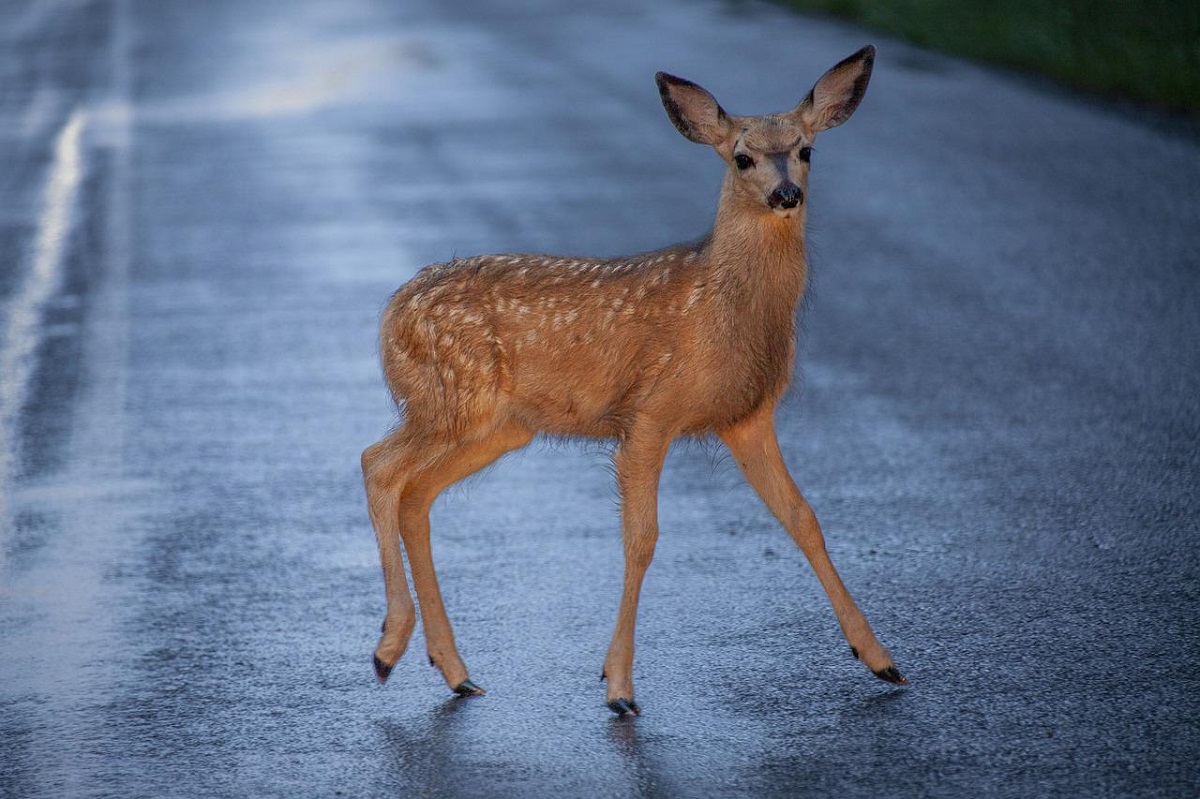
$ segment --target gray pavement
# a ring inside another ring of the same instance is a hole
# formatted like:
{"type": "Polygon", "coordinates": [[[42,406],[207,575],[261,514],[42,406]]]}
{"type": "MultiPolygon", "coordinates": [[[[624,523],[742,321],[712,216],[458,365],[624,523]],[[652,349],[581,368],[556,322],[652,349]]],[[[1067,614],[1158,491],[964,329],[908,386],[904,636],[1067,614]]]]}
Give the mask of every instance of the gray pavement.
{"type": "Polygon", "coordinates": [[[0,9],[0,796],[1194,796],[1200,779],[1200,233],[1200,144],[1135,114],[903,45],[836,22],[792,15],[761,4],[672,1],[561,5],[548,2],[13,0],[0,9]],[[713,214],[721,167],[712,153],[677,136],[659,105],[652,77],[659,68],[702,82],[735,114],[790,108],[824,69],[871,39],[881,48],[873,84],[856,117],[818,142],[810,195],[814,283],[802,327],[802,379],[779,414],[784,453],[824,523],[835,563],[912,685],[899,690],[876,680],[849,656],[819,587],[798,553],[714,444],[674,448],[662,484],[660,545],[643,594],[636,674],[642,717],[612,718],[597,678],[615,615],[622,571],[614,492],[604,446],[538,443],[445,497],[434,510],[435,554],[461,648],[486,698],[453,700],[416,639],[384,688],[373,682],[371,655],[383,610],[382,584],[358,475],[358,454],[395,422],[376,364],[376,316],[390,293],[425,262],[495,250],[615,255],[702,236],[713,214]]]}

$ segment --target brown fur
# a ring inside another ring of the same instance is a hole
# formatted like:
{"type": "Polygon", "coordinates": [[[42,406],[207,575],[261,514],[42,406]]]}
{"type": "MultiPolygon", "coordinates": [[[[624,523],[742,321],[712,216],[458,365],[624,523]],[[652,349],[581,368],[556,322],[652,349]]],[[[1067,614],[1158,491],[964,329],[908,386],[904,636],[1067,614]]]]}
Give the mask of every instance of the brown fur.
{"type": "Polygon", "coordinates": [[[786,471],[774,434],[773,409],[789,383],[794,353],[795,313],[806,283],[804,233],[809,149],[816,134],[847,119],[859,103],[869,78],[874,49],[866,48],[827,72],[802,104],[787,115],[730,117],[702,87],[662,73],[658,79],[665,107],[682,134],[713,147],[729,164],[713,230],[703,242],[620,259],[573,259],[532,255],[488,255],[428,266],[395,294],[382,317],[381,352],[385,379],[404,412],[404,426],[363,453],[363,466],[371,515],[377,533],[388,601],[387,622],[376,653],[376,672],[383,681],[406,647],[415,621],[396,536],[402,537],[424,616],[429,655],[451,686],[463,693],[478,692],[458,654],[440,597],[429,551],[428,508],[441,490],[540,434],[615,439],[626,556],[626,580],[616,629],[605,665],[610,705],[619,712],[636,712],[631,674],[637,598],[657,537],[656,500],[658,478],[669,443],[678,436],[716,434],[729,446],[747,477],[808,556],[856,653],[884,679],[900,678],[828,560],[815,518],[786,471]]]}

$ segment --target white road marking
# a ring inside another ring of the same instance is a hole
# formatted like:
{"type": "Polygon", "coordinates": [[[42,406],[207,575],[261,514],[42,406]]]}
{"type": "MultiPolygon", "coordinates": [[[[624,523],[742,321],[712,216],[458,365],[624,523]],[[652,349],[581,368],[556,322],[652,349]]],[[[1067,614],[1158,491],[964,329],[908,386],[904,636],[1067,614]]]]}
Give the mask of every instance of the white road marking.
{"type": "MultiPolygon", "coordinates": [[[[67,247],[74,221],[79,190],[85,170],[82,135],[87,123],[86,112],[77,109],[60,131],[55,142],[53,161],[46,184],[28,271],[8,307],[8,320],[0,346],[0,544],[9,536],[12,523],[9,506],[13,468],[18,458],[19,437],[17,428],[35,366],[35,356],[41,341],[39,328],[46,304],[61,284],[67,247]]],[[[0,559],[5,548],[0,545],[0,559]]]]}

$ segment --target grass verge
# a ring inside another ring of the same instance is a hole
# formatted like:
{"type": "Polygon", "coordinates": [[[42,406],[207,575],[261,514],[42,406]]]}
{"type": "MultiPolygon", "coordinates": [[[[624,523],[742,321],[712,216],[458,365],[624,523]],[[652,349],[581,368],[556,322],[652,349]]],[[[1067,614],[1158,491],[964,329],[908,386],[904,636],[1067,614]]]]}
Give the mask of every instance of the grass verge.
{"type": "Polygon", "coordinates": [[[928,48],[1034,71],[1083,90],[1194,114],[1200,111],[1200,0],[783,0],[787,5],[804,10],[826,12],[849,19],[928,48]]]}

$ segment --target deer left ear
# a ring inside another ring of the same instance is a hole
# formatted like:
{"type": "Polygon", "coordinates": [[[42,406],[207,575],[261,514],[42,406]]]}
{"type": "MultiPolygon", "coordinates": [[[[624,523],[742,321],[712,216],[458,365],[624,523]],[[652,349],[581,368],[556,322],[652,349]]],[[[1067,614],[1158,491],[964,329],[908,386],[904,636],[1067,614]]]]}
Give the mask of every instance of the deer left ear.
{"type": "Polygon", "coordinates": [[[682,135],[692,141],[716,147],[724,142],[730,133],[731,123],[729,117],[710,93],[695,83],[660,71],[655,77],[664,107],[672,122],[682,135]]]}
{"type": "Polygon", "coordinates": [[[874,45],[868,45],[830,69],[818,80],[805,99],[792,113],[811,126],[814,134],[842,124],[855,112],[865,94],[873,69],[875,50],[874,45]]]}

